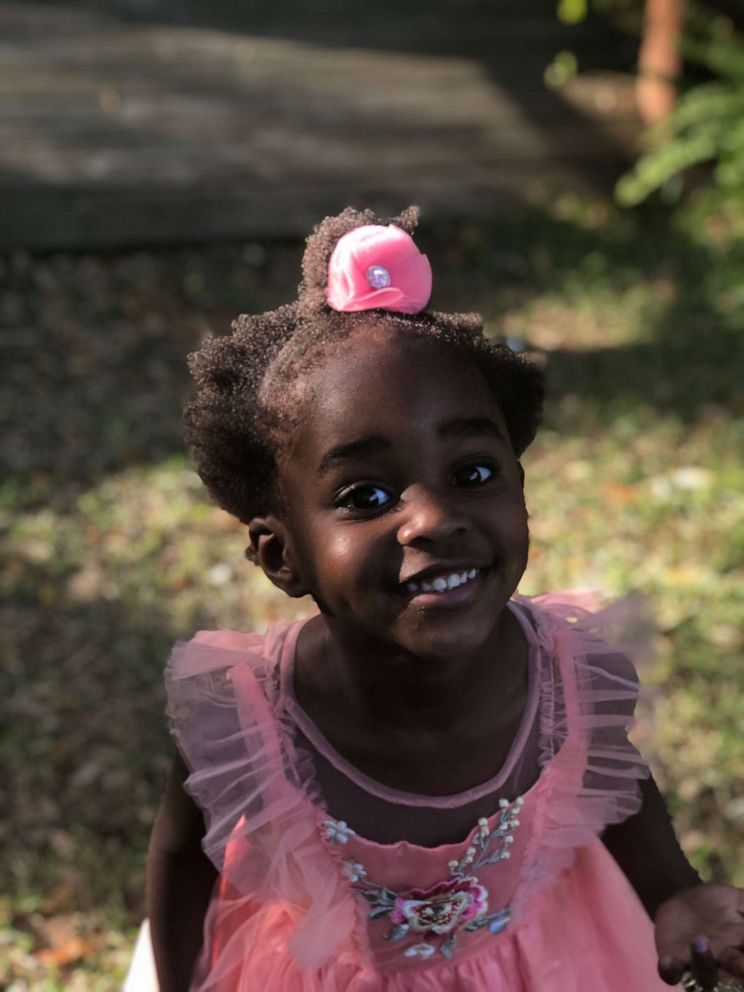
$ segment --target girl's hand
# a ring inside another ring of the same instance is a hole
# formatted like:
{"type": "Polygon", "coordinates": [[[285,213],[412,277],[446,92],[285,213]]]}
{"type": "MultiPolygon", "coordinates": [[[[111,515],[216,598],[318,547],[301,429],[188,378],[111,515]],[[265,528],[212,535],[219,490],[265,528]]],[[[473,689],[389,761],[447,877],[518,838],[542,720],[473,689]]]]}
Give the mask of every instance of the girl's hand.
{"type": "Polygon", "coordinates": [[[699,885],[683,891],[662,903],[655,915],[655,939],[659,960],[659,974],[664,981],[671,985],[679,983],[685,973],[689,972],[703,989],[713,989],[718,981],[744,980],[744,890],[727,885],[699,885]]]}

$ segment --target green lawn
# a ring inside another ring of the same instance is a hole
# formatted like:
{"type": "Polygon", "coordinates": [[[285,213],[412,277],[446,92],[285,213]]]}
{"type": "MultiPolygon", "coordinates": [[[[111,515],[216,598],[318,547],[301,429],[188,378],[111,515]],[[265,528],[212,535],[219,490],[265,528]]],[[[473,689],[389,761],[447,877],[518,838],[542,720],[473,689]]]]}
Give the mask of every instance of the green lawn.
{"type": "MultiPolygon", "coordinates": [[[[5,380],[0,393],[0,422],[11,462],[0,500],[4,536],[2,645],[0,770],[13,802],[0,827],[0,875],[10,881],[0,904],[0,975],[10,974],[8,992],[107,992],[118,989],[142,906],[144,851],[171,749],[162,714],[161,670],[172,640],[213,625],[249,628],[293,612],[243,558],[244,530],[208,503],[183,451],[178,409],[189,388],[183,357],[210,331],[223,333],[235,312],[265,309],[288,299],[299,277],[300,244],[252,244],[101,256],[13,256],[2,261],[5,380]]],[[[523,593],[591,585],[612,594],[644,593],[657,619],[656,660],[642,669],[648,692],[636,734],[672,804],[684,847],[705,878],[744,881],[736,846],[744,828],[744,800],[734,792],[744,777],[741,729],[744,589],[744,209],[701,204],[680,209],[676,216],[615,214],[606,204],[565,200],[491,223],[429,224],[418,237],[437,274],[434,307],[482,310],[493,333],[524,339],[546,362],[551,391],[544,431],[525,457],[533,546],[523,593]]]]}

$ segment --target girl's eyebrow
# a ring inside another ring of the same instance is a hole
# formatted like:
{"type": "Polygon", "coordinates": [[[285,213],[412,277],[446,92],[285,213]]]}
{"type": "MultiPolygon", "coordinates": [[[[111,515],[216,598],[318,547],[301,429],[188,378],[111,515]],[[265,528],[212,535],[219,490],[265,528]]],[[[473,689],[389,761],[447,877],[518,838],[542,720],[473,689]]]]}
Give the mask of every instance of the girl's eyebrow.
{"type": "Polygon", "coordinates": [[[456,417],[439,425],[437,431],[440,436],[452,435],[457,436],[471,436],[484,435],[497,437],[502,440],[506,440],[503,428],[491,418],[484,416],[474,416],[472,417],[456,417]]]}
{"type": "Polygon", "coordinates": [[[340,462],[368,457],[377,453],[382,449],[391,447],[391,442],[381,435],[367,435],[349,442],[332,447],[322,458],[317,472],[322,475],[330,471],[340,462]]]}
{"type": "MultiPolygon", "coordinates": [[[[382,450],[392,448],[392,442],[382,435],[372,434],[333,447],[326,452],[322,458],[318,470],[319,475],[326,474],[343,461],[360,460],[377,454],[382,450]]],[[[481,416],[452,418],[438,425],[436,433],[440,436],[454,436],[461,437],[486,435],[505,440],[504,432],[498,423],[489,417],[481,416]]]]}

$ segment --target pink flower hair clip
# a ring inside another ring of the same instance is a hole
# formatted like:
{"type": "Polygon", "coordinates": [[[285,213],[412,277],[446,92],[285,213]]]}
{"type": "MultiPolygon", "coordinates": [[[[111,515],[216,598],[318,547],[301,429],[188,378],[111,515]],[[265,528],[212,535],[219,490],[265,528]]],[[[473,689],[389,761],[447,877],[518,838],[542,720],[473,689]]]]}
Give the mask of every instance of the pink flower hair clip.
{"type": "Polygon", "coordinates": [[[339,239],[330,258],[326,294],[327,303],[332,309],[343,312],[365,311],[377,308],[409,314],[417,313],[424,309],[430,298],[432,286],[431,268],[427,256],[420,252],[410,235],[401,228],[391,224],[386,226],[378,225],[365,225],[354,229],[339,239]]]}

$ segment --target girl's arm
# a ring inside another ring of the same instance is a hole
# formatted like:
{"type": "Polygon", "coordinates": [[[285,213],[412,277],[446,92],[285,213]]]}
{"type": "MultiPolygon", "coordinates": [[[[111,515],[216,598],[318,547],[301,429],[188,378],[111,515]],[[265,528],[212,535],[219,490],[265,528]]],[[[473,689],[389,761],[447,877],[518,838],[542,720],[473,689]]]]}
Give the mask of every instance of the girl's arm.
{"type": "Polygon", "coordinates": [[[682,851],[673,828],[665,803],[654,780],[650,778],[641,781],[642,805],[639,812],[620,823],[607,827],[602,836],[602,840],[635,890],[652,920],[659,906],[673,895],[703,882],[690,864],[682,851]]]}
{"type": "Polygon", "coordinates": [[[217,872],[202,850],[201,843],[205,830],[203,815],[182,787],[189,772],[181,757],[177,754],[167,780],[164,797],[151,836],[148,854],[147,879],[147,907],[160,992],[187,992],[198,953],[201,947],[203,924],[217,872]]]}
{"type": "Polygon", "coordinates": [[[673,829],[665,804],[653,779],[642,781],[643,804],[639,812],[622,823],[608,827],[601,838],[629,880],[655,924],[654,936],[659,960],[659,973],[667,984],[676,985],[688,970],[702,989],[713,989],[719,979],[744,979],[744,890],[727,885],[708,885],[703,883],[682,852],[673,829]]]}

